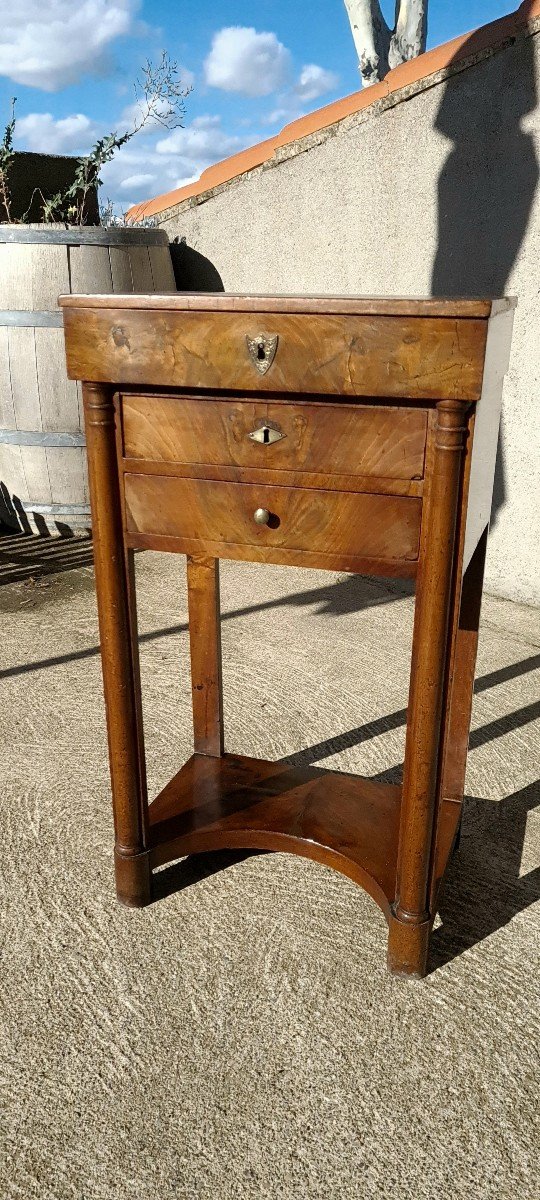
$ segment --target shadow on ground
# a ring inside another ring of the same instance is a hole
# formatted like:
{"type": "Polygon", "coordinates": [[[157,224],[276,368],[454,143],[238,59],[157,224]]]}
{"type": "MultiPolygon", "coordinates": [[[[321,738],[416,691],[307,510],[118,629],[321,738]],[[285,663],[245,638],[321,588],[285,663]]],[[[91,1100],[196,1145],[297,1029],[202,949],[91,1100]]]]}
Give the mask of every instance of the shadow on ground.
{"type": "MultiPolygon", "coordinates": [[[[461,845],[451,864],[439,908],[442,925],[433,932],[429,969],[435,970],[484,939],[540,898],[540,869],[520,876],[527,814],[540,800],[540,783],[536,782],[498,802],[478,797],[466,797],[461,845]]],[[[57,575],[59,584],[64,573],[92,566],[92,548],[90,539],[37,538],[24,535],[0,536],[0,586],[13,584],[27,588],[30,598],[57,575]]],[[[409,582],[348,575],[326,585],[223,613],[223,621],[270,609],[305,606],[332,617],[358,612],[412,595],[415,586],[409,582]]],[[[402,708],[303,749],[282,759],[287,765],[312,766],[405,724],[406,710],[402,708]]],[[[224,851],[192,856],[155,873],[155,899],[183,889],[261,851],[224,851]]],[[[472,732],[469,745],[473,750],[540,717],[540,700],[497,718],[472,732]]],[[[475,692],[479,693],[540,668],[540,652],[476,679],[475,692]]],[[[24,674],[99,654],[98,645],[84,650],[14,667],[0,673],[6,676],[24,674]]],[[[141,643],[188,630],[186,622],[142,635],[141,643]]],[[[398,763],[375,777],[382,782],[401,783],[402,766],[398,763]]],[[[72,577],[75,587],[94,587],[91,571],[72,577]]]]}
{"type": "MultiPolygon", "coordinates": [[[[527,815],[540,801],[540,779],[498,802],[485,798],[465,796],[461,841],[451,861],[439,905],[440,926],[432,934],[428,974],[438,969],[495,932],[540,898],[540,868],[520,876],[525,839],[527,815]]],[[[167,867],[155,874],[155,899],[160,899],[263,852],[255,851],[222,851],[191,856],[167,867]]],[[[406,712],[404,708],[312,746],[281,760],[289,765],[310,766],[333,755],[405,724],[406,712]]],[[[470,749],[477,748],[540,717],[539,701],[494,720],[471,732],[470,749]]],[[[478,678],[475,684],[475,694],[540,668],[540,653],[478,678]]],[[[397,765],[375,777],[379,782],[401,783],[402,765],[397,765]]]]}
{"type": "Polygon", "coordinates": [[[74,537],[60,537],[28,535],[22,533],[0,532],[0,587],[41,578],[92,565],[92,544],[90,535],[74,537]]]}
{"type": "Polygon", "coordinates": [[[465,796],[463,826],[459,848],[451,861],[439,905],[439,913],[442,923],[434,932],[431,940],[429,968],[430,972],[451,961],[497,931],[540,898],[540,867],[520,875],[526,831],[527,814],[540,803],[540,779],[498,802],[476,797],[465,796]]]}
{"type": "MultiPolygon", "coordinates": [[[[287,607],[309,606],[316,612],[330,616],[340,616],[391,603],[414,593],[414,585],[411,581],[370,578],[348,575],[326,586],[292,594],[221,613],[223,622],[249,614],[287,607]]],[[[76,538],[69,542],[53,538],[41,547],[39,538],[28,538],[20,536],[0,538],[0,585],[32,581],[32,603],[36,608],[40,599],[40,581],[43,589],[43,576],[74,570],[79,567],[92,565],[92,548],[88,542],[76,538]]],[[[98,645],[71,653],[20,664],[0,672],[0,679],[58,666],[70,662],[91,658],[100,654],[98,645]]],[[[141,645],[164,637],[186,632],[188,628],[187,621],[141,634],[139,640],[141,645]]],[[[15,596],[12,604],[3,604],[0,591],[0,608],[17,609],[30,598],[26,595],[22,598],[15,596]]],[[[75,585],[85,589],[93,586],[92,576],[73,576],[75,585]]],[[[41,599],[47,601],[47,595],[42,592],[41,599]]]]}

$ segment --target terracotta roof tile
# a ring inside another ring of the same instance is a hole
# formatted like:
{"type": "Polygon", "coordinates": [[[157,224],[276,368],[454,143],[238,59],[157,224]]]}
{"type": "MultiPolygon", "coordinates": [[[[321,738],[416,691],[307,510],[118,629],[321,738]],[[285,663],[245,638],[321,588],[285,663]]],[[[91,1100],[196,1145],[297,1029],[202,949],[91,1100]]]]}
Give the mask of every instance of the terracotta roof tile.
{"type": "Polygon", "coordinates": [[[276,137],[276,147],[290,143],[335,123],[347,116],[371,105],[378,99],[388,94],[388,87],[385,80],[379,83],[355,92],[344,98],[333,102],[286,125],[276,137]]]}
{"type": "Polygon", "coordinates": [[[201,194],[231,180],[271,159],[276,149],[308,136],[376,103],[380,99],[432,75],[456,63],[503,44],[531,21],[540,16],[540,0],[524,0],[517,10],[470,33],[462,35],[395,68],[378,84],[362,89],[329,104],[286,125],[279,134],[207,168],[195,182],[132,207],[126,215],[133,222],[159,213],[190,198],[201,194]]]}

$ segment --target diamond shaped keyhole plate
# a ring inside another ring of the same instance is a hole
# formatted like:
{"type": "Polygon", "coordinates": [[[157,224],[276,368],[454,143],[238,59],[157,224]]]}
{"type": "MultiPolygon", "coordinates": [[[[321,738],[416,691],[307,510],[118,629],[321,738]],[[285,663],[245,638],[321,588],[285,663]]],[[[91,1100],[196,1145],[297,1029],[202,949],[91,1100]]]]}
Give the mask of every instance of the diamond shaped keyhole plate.
{"type": "Polygon", "coordinates": [[[279,430],[267,425],[264,425],[259,428],[250,432],[248,436],[252,440],[265,445],[273,443],[283,438],[284,436],[279,430]]]}

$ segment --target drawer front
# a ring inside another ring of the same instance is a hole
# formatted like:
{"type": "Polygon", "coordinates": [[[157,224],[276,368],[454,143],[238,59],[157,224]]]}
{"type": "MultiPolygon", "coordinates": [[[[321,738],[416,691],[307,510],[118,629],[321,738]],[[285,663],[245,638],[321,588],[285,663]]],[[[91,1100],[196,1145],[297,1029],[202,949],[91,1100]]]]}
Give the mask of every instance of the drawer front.
{"type": "Polygon", "coordinates": [[[371,476],[402,480],[419,479],[423,477],[427,421],[426,411],[403,408],[337,404],[327,405],[193,399],[189,397],[140,396],[127,394],[122,397],[122,417],[125,457],[188,464],[233,465],[263,469],[371,476]]]}
{"type": "Polygon", "coordinates": [[[421,505],[419,498],[221,482],[149,475],[126,474],[124,478],[126,521],[128,532],[176,538],[187,543],[186,551],[197,550],[193,543],[229,545],[311,552],[361,558],[397,560],[414,560],[418,557],[421,505]],[[260,508],[270,511],[269,524],[256,524],[253,513],[260,508]]]}
{"type": "Polygon", "coordinates": [[[67,356],[70,377],[128,385],[266,392],[328,394],[349,396],[476,400],[480,396],[487,322],[481,319],[348,315],[185,311],[108,308],[72,309],[66,310],[67,356]],[[256,351],[262,339],[266,362],[256,351]],[[77,333],[84,319],[84,337],[77,333]]]}

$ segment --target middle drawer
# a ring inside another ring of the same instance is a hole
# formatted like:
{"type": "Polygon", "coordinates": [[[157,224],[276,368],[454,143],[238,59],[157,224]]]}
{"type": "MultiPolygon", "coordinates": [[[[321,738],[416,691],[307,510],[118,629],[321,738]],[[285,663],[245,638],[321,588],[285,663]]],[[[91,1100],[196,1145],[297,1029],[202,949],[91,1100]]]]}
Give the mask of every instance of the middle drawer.
{"type": "Polygon", "coordinates": [[[381,405],[292,403],[240,400],[219,400],[178,396],[124,394],[122,398],[122,421],[125,458],[174,463],[245,467],[299,472],[337,474],[407,481],[423,477],[427,422],[426,410],[381,405]]]}

